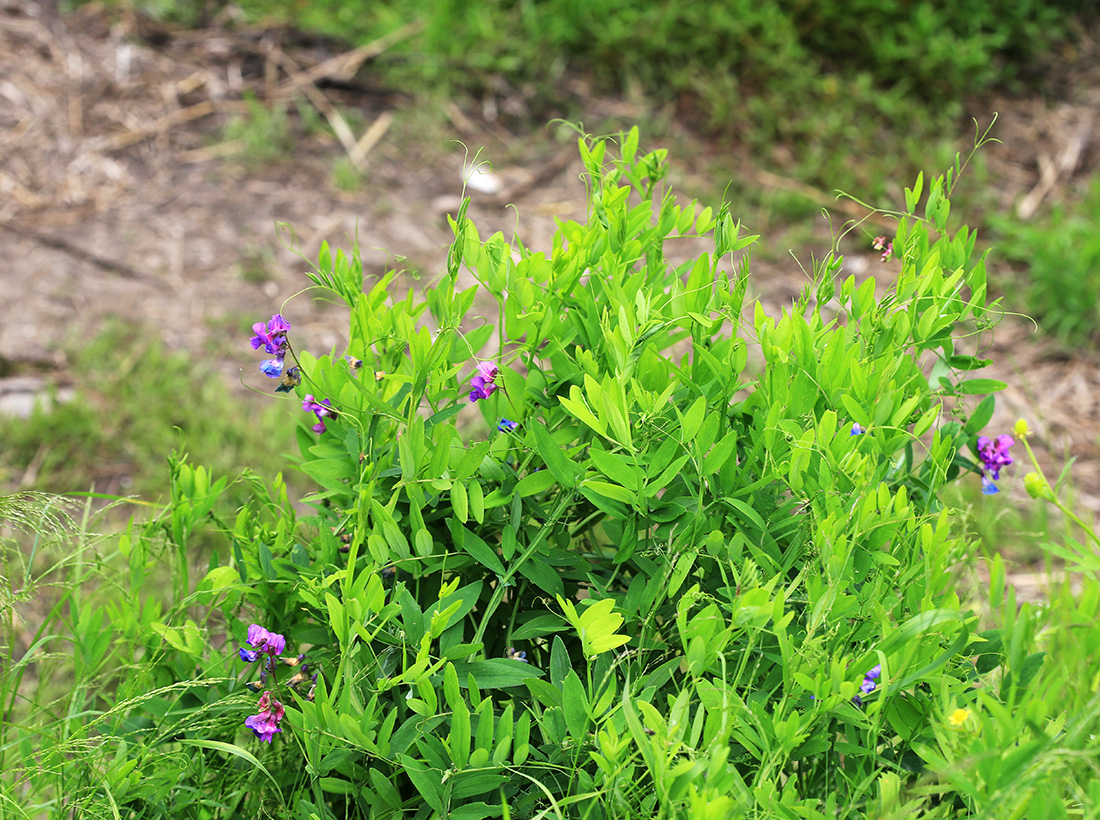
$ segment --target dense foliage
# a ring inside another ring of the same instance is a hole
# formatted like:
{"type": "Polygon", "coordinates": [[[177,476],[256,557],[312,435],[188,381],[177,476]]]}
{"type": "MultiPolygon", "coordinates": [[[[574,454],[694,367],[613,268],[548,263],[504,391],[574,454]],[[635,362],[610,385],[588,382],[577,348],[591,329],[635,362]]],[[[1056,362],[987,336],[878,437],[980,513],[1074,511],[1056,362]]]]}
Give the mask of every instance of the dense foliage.
{"type": "MultiPolygon", "coordinates": [[[[974,551],[944,490],[955,481],[994,486],[1011,463],[1012,436],[979,436],[991,416],[997,382],[971,376],[986,363],[964,351],[970,335],[989,326],[984,264],[967,229],[950,230],[948,193],[958,169],[907,190],[894,237],[881,237],[889,283],[846,275],[839,255],[819,260],[801,297],[778,317],[746,302],[752,241],[728,211],[678,203],[664,186],[664,152],[640,153],[636,130],[618,142],[581,139],[591,198],[587,222],[562,222],[552,247],[540,252],[497,234],[483,239],[461,209],[447,266],[434,287],[400,296],[395,272],[367,283],[357,254],[322,248],[310,279],[349,306],[348,349],[318,356],[294,330],[293,303],[255,327],[252,342],[280,396],[301,405],[296,468],[317,485],[304,507],[289,500],[282,478],[243,477],[252,498],[228,519],[219,503],[228,481],[174,456],[171,503],[160,519],[132,529],[104,556],[87,545],[57,566],[72,570],[68,594],[5,674],[7,724],[0,739],[0,798],[18,816],[431,818],[1064,817],[1100,803],[1090,775],[1095,757],[1097,644],[1096,621],[1100,595],[1059,596],[1049,608],[1019,607],[1003,594],[1003,564],[994,559],[986,617],[961,602],[952,569],[974,551]],[[55,653],[73,658],[63,693],[25,695],[55,653]],[[196,576],[194,543],[212,523],[219,543],[196,576]],[[670,261],[670,245],[696,248],[685,263],[670,261]]],[[[32,503],[7,500],[8,517],[46,536],[64,527],[35,527],[32,503]]],[[[1038,474],[1028,486],[1038,498],[1056,499],[1038,474]]]]}

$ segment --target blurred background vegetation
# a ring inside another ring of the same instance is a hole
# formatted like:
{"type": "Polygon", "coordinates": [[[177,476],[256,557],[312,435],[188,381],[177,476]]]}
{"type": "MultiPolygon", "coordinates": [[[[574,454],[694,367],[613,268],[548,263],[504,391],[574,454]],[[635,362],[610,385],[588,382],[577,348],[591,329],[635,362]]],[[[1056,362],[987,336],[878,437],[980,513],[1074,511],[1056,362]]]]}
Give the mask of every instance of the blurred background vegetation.
{"type": "MultiPolygon", "coordinates": [[[[608,94],[638,103],[647,118],[642,134],[657,138],[670,121],[687,126],[714,147],[713,196],[735,196],[764,208],[783,230],[816,213],[818,206],[786,191],[762,192],[748,180],[723,188],[741,161],[824,191],[848,190],[875,204],[895,205],[896,189],[922,169],[942,168],[973,138],[975,113],[987,124],[991,94],[1041,95],[1052,65],[1072,51],[1098,17],[1093,0],[731,0],[605,0],[274,0],[108,0],[109,13],[143,15],[162,24],[188,28],[248,25],[329,41],[333,52],[389,38],[393,41],[367,68],[369,85],[407,96],[424,116],[441,118],[448,101],[476,109],[489,104],[510,133],[535,139],[553,117],[581,120],[592,98],[608,94]]],[[[151,494],[164,485],[164,456],[178,442],[217,473],[245,463],[264,473],[279,470],[288,413],[280,406],[241,413],[204,365],[143,340],[120,341],[115,327],[76,356],[77,398],[52,412],[40,411],[28,422],[0,419],[0,483],[17,486],[34,465],[32,487],[78,491],[114,464],[129,463],[130,483],[110,485],[113,492],[151,494]]],[[[1027,222],[997,206],[979,154],[969,187],[955,203],[1014,266],[998,281],[1011,306],[1033,315],[1057,343],[1090,347],[1096,340],[1095,306],[1100,288],[1100,242],[1093,229],[1100,214],[1100,188],[1066,193],[1061,202],[1027,222]]],[[[248,114],[229,123],[225,138],[256,142],[261,151],[288,151],[297,133],[319,127],[316,117],[250,100],[248,114]]],[[[337,166],[332,175],[337,189],[355,188],[356,176],[337,166]]],[[[584,122],[591,131],[616,129],[632,122],[584,122]]],[[[61,10],[84,5],[71,0],[61,10]]]]}

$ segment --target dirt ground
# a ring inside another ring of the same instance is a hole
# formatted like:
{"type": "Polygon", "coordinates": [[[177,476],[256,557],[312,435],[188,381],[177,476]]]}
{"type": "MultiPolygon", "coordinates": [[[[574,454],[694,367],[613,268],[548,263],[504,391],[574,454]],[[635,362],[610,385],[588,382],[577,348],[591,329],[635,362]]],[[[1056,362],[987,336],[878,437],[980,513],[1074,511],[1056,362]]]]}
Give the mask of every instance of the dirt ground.
{"type": "MultiPolygon", "coordinates": [[[[441,270],[450,238],[445,216],[458,208],[466,159],[458,139],[494,163],[493,175],[477,180],[470,213],[482,231],[518,232],[529,247],[547,248],[556,219],[584,215],[584,191],[574,144],[549,130],[532,135],[510,135],[499,113],[514,101],[504,94],[475,111],[450,108],[450,130],[422,130],[411,97],[371,85],[370,60],[386,43],[346,53],[281,32],[156,30],[136,18],[113,18],[90,6],[63,18],[50,12],[50,3],[0,0],[0,247],[9,261],[0,271],[6,303],[0,322],[0,407],[18,413],[48,381],[65,383],[69,376],[61,345],[92,336],[109,315],[153,326],[170,346],[203,357],[216,353],[233,382],[241,368],[255,365],[249,350],[224,354],[249,324],[280,310],[294,316],[295,332],[319,350],[339,344],[344,319],[325,305],[297,293],[306,286],[303,261],[278,241],[276,222],[292,224],[303,254],[314,258],[323,240],[347,248],[347,236],[358,235],[367,271],[378,274],[397,263],[430,277],[441,270]],[[250,166],[224,131],[226,122],[244,112],[246,94],[310,109],[335,130],[298,139],[285,159],[250,166]],[[355,192],[337,191],[331,180],[335,158],[357,166],[364,182],[355,192]]],[[[980,116],[1001,112],[988,164],[1003,207],[1035,214],[1065,186],[1076,185],[1100,164],[1100,146],[1093,122],[1100,100],[1097,40],[1086,38],[1040,96],[982,101],[980,116]]],[[[1086,510],[1100,511],[1100,357],[1093,351],[1065,351],[1039,341],[1028,323],[1005,320],[988,355],[997,363],[983,374],[1009,382],[993,426],[1001,430],[1024,414],[1038,431],[1037,448],[1050,466],[1075,456],[1073,478],[1086,510]]],[[[754,265],[754,285],[770,310],[778,311],[798,292],[805,278],[795,262],[754,265]]],[[[722,147],[674,126],[666,140],[688,183],[722,147]]],[[[631,102],[592,99],[588,121],[645,113],[631,102]]],[[[870,249],[848,255],[849,270],[864,276],[880,263],[870,249]]],[[[763,186],[798,186],[741,164],[744,173],[763,186]]],[[[973,135],[960,133],[960,150],[973,135]]]]}

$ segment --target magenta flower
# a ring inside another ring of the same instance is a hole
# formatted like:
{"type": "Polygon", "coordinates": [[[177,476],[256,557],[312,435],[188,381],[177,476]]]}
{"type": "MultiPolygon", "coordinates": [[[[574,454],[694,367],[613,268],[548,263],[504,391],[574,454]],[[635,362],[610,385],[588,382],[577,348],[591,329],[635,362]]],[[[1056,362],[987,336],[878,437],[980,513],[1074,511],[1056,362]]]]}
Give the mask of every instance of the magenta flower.
{"type": "Polygon", "coordinates": [[[874,239],[873,249],[882,251],[881,261],[886,263],[893,253],[893,245],[892,241],[888,241],[885,236],[879,236],[874,239]]]}
{"type": "Polygon", "coordinates": [[[977,450],[982,468],[982,493],[988,495],[996,494],[999,490],[993,482],[999,478],[1000,470],[1012,464],[1013,460],[1009,454],[1009,449],[1014,443],[1013,437],[1002,433],[994,441],[985,436],[980,436],[977,441],[977,450]]]}
{"type": "Polygon", "coordinates": [[[312,412],[317,416],[318,422],[312,428],[314,432],[323,433],[327,430],[324,420],[326,418],[335,419],[338,415],[336,410],[331,407],[331,403],[329,399],[324,399],[319,402],[315,401],[313,395],[307,394],[303,400],[303,409],[312,412]]]}
{"type": "Polygon", "coordinates": [[[496,389],[495,380],[499,372],[498,366],[492,362],[481,362],[476,367],[476,373],[471,380],[470,403],[480,400],[489,398],[496,389]]]}
{"type": "Polygon", "coordinates": [[[244,662],[253,663],[265,654],[273,658],[281,654],[285,649],[285,639],[281,634],[273,633],[257,624],[253,624],[248,628],[247,643],[254,648],[250,650],[242,647],[239,651],[239,655],[244,662]]]}
{"type": "Polygon", "coordinates": [[[270,743],[274,734],[282,731],[280,723],[284,716],[285,710],[282,704],[273,698],[269,691],[265,691],[261,697],[258,704],[259,714],[249,716],[245,721],[245,725],[252,730],[261,741],[270,743]]]}

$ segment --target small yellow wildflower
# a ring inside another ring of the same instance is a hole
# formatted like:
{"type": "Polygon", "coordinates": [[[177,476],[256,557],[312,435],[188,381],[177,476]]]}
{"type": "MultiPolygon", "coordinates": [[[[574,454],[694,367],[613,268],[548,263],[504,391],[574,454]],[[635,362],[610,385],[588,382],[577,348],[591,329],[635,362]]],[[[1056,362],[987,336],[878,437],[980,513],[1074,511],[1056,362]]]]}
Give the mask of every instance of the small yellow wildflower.
{"type": "Polygon", "coordinates": [[[1023,439],[1029,436],[1032,433],[1026,420],[1020,417],[1015,423],[1013,431],[1018,438],[1023,439]]]}
{"type": "Polygon", "coordinates": [[[971,714],[969,709],[960,708],[955,710],[949,715],[948,720],[949,724],[954,728],[958,728],[964,725],[969,719],[971,714]]]}

